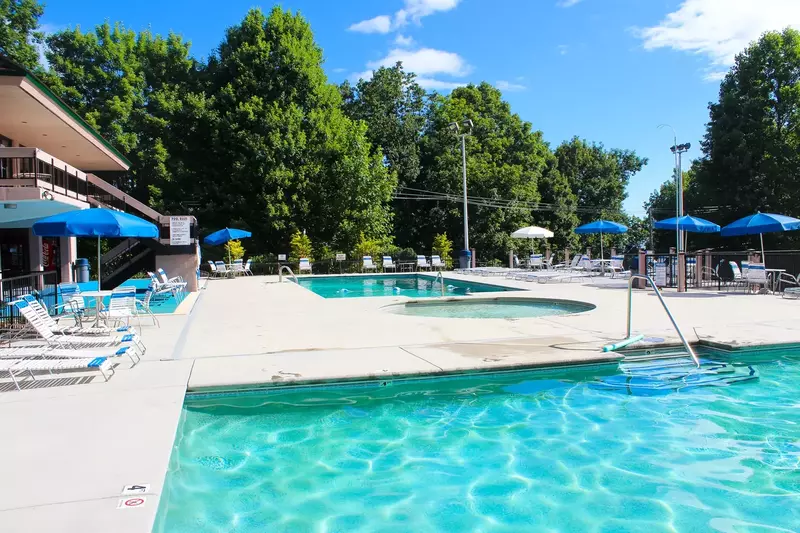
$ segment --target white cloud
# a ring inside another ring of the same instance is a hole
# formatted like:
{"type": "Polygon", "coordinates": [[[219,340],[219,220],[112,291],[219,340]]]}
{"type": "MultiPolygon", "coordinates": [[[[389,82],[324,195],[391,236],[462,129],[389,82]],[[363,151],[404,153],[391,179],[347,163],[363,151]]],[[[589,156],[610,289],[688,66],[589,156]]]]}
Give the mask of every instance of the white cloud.
{"type": "Polygon", "coordinates": [[[583,0],[559,0],[556,5],[559,7],[568,8],[573,6],[581,2],[583,0]]]}
{"type": "Polygon", "coordinates": [[[346,71],[347,69],[339,67],[335,68],[333,68],[332,71],[334,73],[342,73],[346,71]]]}
{"type": "Polygon", "coordinates": [[[401,34],[398,34],[395,39],[394,42],[397,46],[404,47],[408,48],[414,45],[414,39],[409,36],[405,36],[401,34]]]}
{"type": "Polygon", "coordinates": [[[390,32],[391,28],[391,18],[386,15],[382,15],[353,24],[347,30],[362,33],[376,33],[385,34],[390,32]]]}
{"type": "Polygon", "coordinates": [[[420,24],[422,18],[438,12],[445,12],[454,9],[462,0],[404,0],[404,7],[396,12],[393,16],[387,15],[382,15],[353,24],[347,29],[363,33],[387,33],[398,30],[404,27],[410,22],[420,24]]]}
{"type": "Polygon", "coordinates": [[[726,71],[711,71],[707,72],[703,79],[706,81],[711,82],[722,81],[720,80],[724,79],[727,73],[726,71]]]}
{"type": "Polygon", "coordinates": [[[458,82],[452,82],[435,79],[433,78],[419,77],[415,80],[420,86],[427,89],[450,90],[467,85],[466,83],[458,82]]]}
{"type": "Polygon", "coordinates": [[[367,67],[371,69],[394,66],[398,62],[402,62],[405,70],[413,72],[422,77],[437,74],[444,74],[452,76],[465,76],[470,72],[471,68],[462,57],[455,53],[427,48],[411,50],[396,48],[391,50],[384,58],[367,63],[367,67]]]}
{"type": "Polygon", "coordinates": [[[566,55],[569,51],[569,46],[567,45],[561,44],[563,45],[558,45],[557,49],[560,55],[566,55]]]}
{"type": "MultiPolygon", "coordinates": [[[[727,67],[734,63],[735,56],[766,31],[783,29],[788,26],[800,28],[800,0],[684,0],[677,10],[669,14],[656,26],[642,29],[637,32],[643,40],[645,49],[671,48],[675,50],[691,52],[708,56],[713,67],[727,67]]],[[[711,72],[706,78],[718,76],[718,72],[711,72]]]]}
{"type": "Polygon", "coordinates": [[[527,89],[525,85],[514,83],[504,80],[498,80],[495,85],[496,88],[502,91],[507,91],[511,92],[518,91],[523,91],[527,89]]]}

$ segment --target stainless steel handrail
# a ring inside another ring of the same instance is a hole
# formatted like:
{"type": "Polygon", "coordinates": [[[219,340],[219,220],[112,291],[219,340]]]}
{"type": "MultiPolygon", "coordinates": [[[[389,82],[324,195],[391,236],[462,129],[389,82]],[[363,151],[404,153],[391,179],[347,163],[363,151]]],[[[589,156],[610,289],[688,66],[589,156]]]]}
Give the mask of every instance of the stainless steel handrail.
{"type": "Polygon", "coordinates": [[[297,278],[290,267],[286,265],[282,265],[279,269],[279,282],[283,283],[283,271],[286,270],[291,275],[295,282],[299,285],[298,279],[297,278]]]}
{"type": "Polygon", "coordinates": [[[443,276],[442,271],[439,271],[436,279],[440,280],[441,292],[441,296],[444,297],[445,295],[445,289],[443,276]]]}
{"type": "Polygon", "coordinates": [[[627,331],[627,338],[631,338],[632,328],[632,288],[634,279],[643,279],[649,282],[671,322],[675,330],[679,336],[685,348],[698,368],[700,367],[700,362],[697,356],[680,329],[662,296],[661,292],[653,281],[648,275],[632,273],[629,280],[628,289],[627,331]]]}

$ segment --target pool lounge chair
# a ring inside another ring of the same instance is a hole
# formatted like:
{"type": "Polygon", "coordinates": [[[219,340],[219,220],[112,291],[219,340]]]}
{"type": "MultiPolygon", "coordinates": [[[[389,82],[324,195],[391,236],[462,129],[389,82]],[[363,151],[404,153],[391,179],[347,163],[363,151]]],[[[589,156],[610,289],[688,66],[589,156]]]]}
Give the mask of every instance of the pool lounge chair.
{"type": "Polygon", "coordinates": [[[544,268],[543,255],[539,254],[531,254],[529,258],[529,267],[532,269],[538,269],[540,270],[544,268]]]}
{"type": "Polygon", "coordinates": [[[417,265],[416,263],[417,270],[430,270],[431,266],[426,257],[427,256],[419,255],[417,257],[417,265]]]}
{"type": "Polygon", "coordinates": [[[573,256],[571,263],[567,264],[568,263],[561,263],[552,267],[558,270],[567,269],[569,270],[577,268],[579,263],[583,256],[579,254],[573,256]]]}
{"type": "Polygon", "coordinates": [[[173,294],[175,297],[182,296],[185,291],[188,284],[182,277],[178,276],[171,278],[169,278],[163,268],[158,268],[157,270],[160,280],[164,287],[172,288],[175,292],[173,294]]]}
{"type": "Polygon", "coordinates": [[[362,256],[362,272],[373,271],[373,272],[377,271],[377,265],[374,264],[371,256],[362,256]]]}
{"type": "Polygon", "coordinates": [[[111,363],[106,357],[82,357],[84,358],[56,359],[0,359],[0,372],[8,373],[17,390],[21,390],[17,378],[26,373],[35,381],[34,371],[48,371],[51,375],[54,371],[75,370],[97,370],[107,382],[114,373],[111,363]]]}
{"type": "Polygon", "coordinates": [[[37,314],[31,306],[23,298],[6,304],[15,306],[20,313],[35,330],[45,343],[54,348],[78,349],[122,347],[128,346],[137,352],[137,356],[145,354],[146,348],[136,332],[121,335],[87,335],[55,334],[37,314]]]}
{"type": "Polygon", "coordinates": [[[432,269],[437,270],[443,270],[446,266],[438,255],[432,255],[431,257],[431,261],[430,265],[432,269]]]}
{"type": "MultiPolygon", "coordinates": [[[[747,283],[745,278],[737,263],[733,261],[728,261],[732,272],[733,278],[726,283],[726,289],[731,290],[737,287],[747,287],[747,283]]],[[[746,265],[746,262],[743,262],[743,265],[746,265]]]]}
{"type": "MultiPolygon", "coordinates": [[[[218,271],[217,267],[213,261],[209,260],[207,262],[209,266],[210,270],[210,273],[211,277],[216,277],[220,276],[220,272],[218,271]]],[[[151,278],[152,280],[152,275],[151,278]]],[[[156,280],[157,282],[157,277],[156,280]]]]}
{"type": "Polygon", "coordinates": [[[312,273],[312,266],[308,258],[300,258],[299,261],[299,273],[303,273],[304,271],[310,273],[312,273]]]}
{"type": "Polygon", "coordinates": [[[396,266],[393,262],[393,260],[391,256],[383,256],[382,265],[383,271],[385,272],[389,270],[394,271],[396,271],[396,266]]]}
{"type": "Polygon", "coordinates": [[[29,294],[22,297],[45,324],[56,334],[69,335],[73,334],[111,336],[112,335],[122,335],[136,333],[136,330],[128,326],[116,327],[117,328],[105,327],[98,327],[84,328],[82,325],[78,326],[63,326],[58,324],[50,315],[44,307],[34,296],[29,294]]]}
{"type": "Polygon", "coordinates": [[[611,263],[608,268],[612,273],[612,279],[619,275],[622,277],[630,277],[631,273],[630,271],[625,271],[623,266],[624,256],[617,255],[611,257],[611,263]]]}
{"type": "Polygon", "coordinates": [[[758,290],[766,288],[768,284],[765,267],[764,263],[749,263],[746,276],[746,281],[748,288],[757,287],[758,290]]]}

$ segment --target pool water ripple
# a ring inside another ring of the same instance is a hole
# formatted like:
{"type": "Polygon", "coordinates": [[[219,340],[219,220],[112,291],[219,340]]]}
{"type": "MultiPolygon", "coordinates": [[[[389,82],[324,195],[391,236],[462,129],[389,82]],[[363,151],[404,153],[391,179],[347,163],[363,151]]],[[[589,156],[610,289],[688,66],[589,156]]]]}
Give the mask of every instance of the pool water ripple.
{"type": "Polygon", "coordinates": [[[505,374],[397,384],[381,388],[335,388],[275,392],[266,395],[189,400],[162,500],[155,532],[357,532],[554,531],[558,532],[795,531],[800,521],[800,432],[796,406],[800,385],[800,363],[793,357],[758,361],[761,380],[721,387],[689,388],[659,396],[635,396],[588,386],[611,371],[505,374]]]}

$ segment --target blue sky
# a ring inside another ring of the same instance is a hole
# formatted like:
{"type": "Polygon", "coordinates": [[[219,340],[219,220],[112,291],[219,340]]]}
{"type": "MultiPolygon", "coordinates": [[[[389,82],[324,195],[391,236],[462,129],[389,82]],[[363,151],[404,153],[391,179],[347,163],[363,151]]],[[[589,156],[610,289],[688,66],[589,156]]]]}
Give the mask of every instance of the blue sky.
{"type": "MultiPolygon", "coordinates": [[[[310,22],[326,59],[325,67],[332,82],[369,74],[370,69],[402,59],[409,70],[416,70],[425,86],[445,91],[458,84],[487,81],[502,89],[513,110],[542,132],[553,147],[575,135],[610,147],[632,149],[650,161],[646,169],[633,178],[625,206],[629,213],[643,215],[642,202],[672,173],[672,130],[656,128],[664,122],[677,130],[679,141],[693,144],[688,158],[699,157],[699,146],[708,116],[707,104],[717,98],[718,80],[732,62],[734,54],[766,30],[800,26],[800,0],[346,0],[286,0],[282,7],[300,11],[310,22]]],[[[85,30],[105,20],[120,21],[136,31],[149,27],[156,33],[176,31],[192,42],[195,56],[206,56],[219,44],[226,28],[239,22],[251,6],[269,10],[273,4],[238,0],[225,1],[189,0],[118,2],[49,0],[42,21],[46,30],[79,25],[85,30]]]]}

